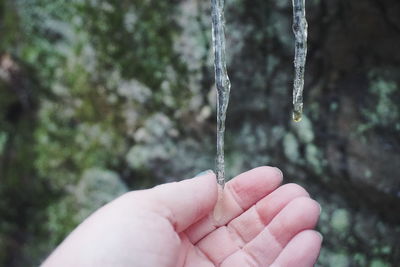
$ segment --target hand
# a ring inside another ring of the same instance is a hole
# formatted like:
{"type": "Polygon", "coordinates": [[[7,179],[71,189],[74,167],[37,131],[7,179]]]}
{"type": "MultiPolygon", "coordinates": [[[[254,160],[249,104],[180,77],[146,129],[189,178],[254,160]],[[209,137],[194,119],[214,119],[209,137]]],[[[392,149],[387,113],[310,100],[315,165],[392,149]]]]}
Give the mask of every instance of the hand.
{"type": "Polygon", "coordinates": [[[82,223],[53,253],[42,266],[93,266],[178,267],[182,266],[203,267],[213,266],[232,267],[261,266],[306,267],[313,266],[318,256],[322,239],[319,233],[313,230],[319,217],[320,207],[316,201],[312,200],[303,188],[295,184],[280,185],[282,181],[282,174],[277,168],[267,167],[260,167],[239,175],[228,183],[223,191],[218,189],[213,173],[180,182],[161,185],[149,190],[134,191],[124,195],[101,208],[82,223]]]}

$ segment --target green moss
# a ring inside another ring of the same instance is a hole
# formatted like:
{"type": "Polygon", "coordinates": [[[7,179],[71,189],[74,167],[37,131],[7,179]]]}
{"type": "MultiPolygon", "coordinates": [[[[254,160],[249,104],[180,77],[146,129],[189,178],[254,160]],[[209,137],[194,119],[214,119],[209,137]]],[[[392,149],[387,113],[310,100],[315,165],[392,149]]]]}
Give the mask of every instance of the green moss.
{"type": "Polygon", "coordinates": [[[309,118],[305,115],[303,113],[303,117],[301,122],[292,124],[293,126],[294,131],[299,139],[300,142],[305,143],[311,143],[314,139],[314,133],[312,127],[312,123],[309,118]]]}
{"type": "Polygon", "coordinates": [[[291,133],[287,133],[283,139],[283,147],[285,156],[291,161],[294,162],[298,162],[300,158],[299,145],[297,140],[295,136],[291,133]]]}
{"type": "Polygon", "coordinates": [[[314,171],[318,174],[322,174],[323,168],[323,160],[321,156],[321,154],[317,147],[313,144],[312,143],[306,145],[306,149],[305,154],[307,162],[313,167],[314,171]]]}
{"type": "Polygon", "coordinates": [[[392,128],[400,131],[400,109],[398,103],[400,99],[399,94],[399,89],[397,83],[389,78],[376,74],[371,74],[370,77],[371,81],[370,82],[369,92],[375,101],[369,108],[363,110],[364,115],[368,121],[365,125],[361,126],[364,129],[366,129],[377,126],[383,126],[392,128]]]}
{"type": "Polygon", "coordinates": [[[330,254],[329,261],[329,266],[336,266],[345,267],[349,266],[350,262],[349,256],[347,254],[343,253],[336,253],[331,255],[330,254]]]}
{"type": "Polygon", "coordinates": [[[120,196],[128,191],[127,187],[121,180],[118,174],[112,171],[98,168],[90,168],[92,169],[85,170],[74,193],[79,207],[79,213],[76,214],[77,221],[83,221],[86,217],[97,209],[109,202],[120,196]]]}
{"type": "Polygon", "coordinates": [[[353,259],[354,263],[355,263],[359,266],[366,266],[367,262],[366,257],[365,255],[360,253],[357,253],[353,255],[353,259]]]}
{"type": "Polygon", "coordinates": [[[388,263],[383,261],[380,259],[374,259],[370,262],[372,263],[368,266],[373,267],[390,267],[390,263],[389,265],[388,263]]]}
{"type": "Polygon", "coordinates": [[[385,255],[390,255],[392,251],[392,248],[389,246],[385,246],[381,247],[381,248],[380,252],[385,255]]]}
{"type": "Polygon", "coordinates": [[[48,234],[47,238],[47,242],[49,249],[56,247],[66,236],[69,233],[80,223],[74,215],[78,213],[78,207],[76,204],[76,200],[74,196],[69,195],[62,198],[48,206],[46,211],[47,217],[45,223],[45,228],[48,234]]]}
{"type": "Polygon", "coordinates": [[[350,223],[349,219],[350,217],[348,212],[344,209],[338,209],[334,211],[332,215],[331,222],[332,228],[339,233],[342,233],[348,231],[348,228],[350,223]]]}
{"type": "Polygon", "coordinates": [[[3,132],[0,131],[0,155],[2,154],[6,143],[8,138],[7,133],[3,132]]]}

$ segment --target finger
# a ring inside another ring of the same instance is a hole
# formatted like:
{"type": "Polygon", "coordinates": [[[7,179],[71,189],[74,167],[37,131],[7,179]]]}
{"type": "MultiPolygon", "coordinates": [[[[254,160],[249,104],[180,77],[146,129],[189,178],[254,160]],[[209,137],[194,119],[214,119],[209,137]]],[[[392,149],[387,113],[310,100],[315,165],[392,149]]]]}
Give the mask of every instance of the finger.
{"type": "Polygon", "coordinates": [[[320,205],[315,201],[306,197],[301,197],[293,200],[277,215],[272,220],[268,226],[258,235],[251,241],[243,247],[243,251],[250,255],[256,260],[259,265],[264,266],[272,263],[291,239],[298,233],[304,230],[315,228],[320,212],[320,205]]]}
{"type": "Polygon", "coordinates": [[[228,183],[223,191],[223,195],[221,203],[218,203],[221,213],[217,221],[212,214],[202,219],[198,222],[190,227],[186,232],[190,240],[195,243],[220,226],[224,225],[242,213],[259,200],[273,191],[281,184],[283,178],[282,173],[279,169],[272,167],[268,167],[264,166],[253,169],[237,176],[228,183]]]}
{"type": "Polygon", "coordinates": [[[280,187],[259,201],[252,207],[244,213],[230,222],[228,225],[228,229],[232,232],[236,234],[237,238],[243,245],[250,241],[258,235],[284,207],[294,199],[300,197],[309,197],[309,195],[304,188],[296,184],[287,184],[280,187]]]}
{"type": "Polygon", "coordinates": [[[242,267],[246,266],[251,267],[261,266],[278,267],[313,267],[318,257],[322,241],[322,237],[318,232],[311,230],[305,230],[296,235],[283,250],[276,260],[270,266],[267,262],[259,264],[253,255],[240,250],[230,256],[222,262],[221,267],[242,267]]]}
{"type": "Polygon", "coordinates": [[[149,190],[149,201],[152,202],[152,206],[153,210],[160,214],[171,222],[177,232],[181,232],[207,214],[211,212],[217,200],[217,188],[215,175],[213,172],[205,175],[186,180],[180,182],[164,184],[149,190]]]}
{"type": "Polygon", "coordinates": [[[322,236],[318,232],[311,230],[305,230],[296,235],[287,245],[280,254],[270,267],[313,267],[317,259],[320,251],[322,240],[322,236]]]}
{"type": "Polygon", "coordinates": [[[227,257],[243,247],[248,242],[258,235],[279,211],[283,209],[294,198],[303,196],[308,197],[308,193],[301,187],[295,184],[288,184],[280,187],[262,199],[245,212],[238,217],[234,219],[226,226],[220,227],[200,240],[197,245],[213,262],[214,264],[218,265],[227,257]]]}

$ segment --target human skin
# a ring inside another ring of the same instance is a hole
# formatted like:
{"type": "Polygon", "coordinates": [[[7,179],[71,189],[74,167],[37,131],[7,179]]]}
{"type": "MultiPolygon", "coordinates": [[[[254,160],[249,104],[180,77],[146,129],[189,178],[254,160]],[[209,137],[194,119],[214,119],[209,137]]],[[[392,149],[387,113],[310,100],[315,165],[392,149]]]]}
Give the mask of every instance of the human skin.
{"type": "Polygon", "coordinates": [[[134,191],[127,193],[99,209],[75,229],[41,266],[45,267],[56,266],[86,266],[183,267],[207,267],[211,266],[232,267],[260,266],[303,267],[313,266],[319,254],[323,236],[313,230],[320,216],[320,207],[303,188],[295,184],[282,185],[282,173],[279,169],[271,167],[259,167],[239,175],[227,183],[224,190],[217,187],[214,172],[179,182],[164,184],[148,190],[134,191]]]}

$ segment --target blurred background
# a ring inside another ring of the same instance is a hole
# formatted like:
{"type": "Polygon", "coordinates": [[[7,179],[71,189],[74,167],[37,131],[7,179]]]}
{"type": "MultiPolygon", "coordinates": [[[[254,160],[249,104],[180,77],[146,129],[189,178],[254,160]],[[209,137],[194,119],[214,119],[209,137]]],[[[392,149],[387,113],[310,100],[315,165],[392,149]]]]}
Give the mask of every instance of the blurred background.
{"type": "MultiPolygon", "coordinates": [[[[0,266],[37,266],[78,223],[94,210],[124,192],[191,177],[201,171],[214,168],[215,140],[215,96],[209,0],[0,0],[0,266]]],[[[396,0],[369,0],[357,1],[335,0],[306,0],[309,25],[309,52],[306,71],[304,120],[296,124],[291,121],[291,92],[292,88],[294,43],[291,27],[292,16],[291,1],[265,0],[227,0],[227,51],[232,90],[227,119],[226,148],[227,177],[260,165],[278,166],[283,170],[286,182],[294,182],[304,185],[322,205],[322,215],[318,228],[324,235],[323,249],[317,266],[400,266],[400,2],[396,0]]]]}

